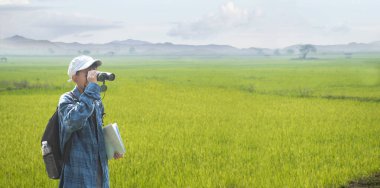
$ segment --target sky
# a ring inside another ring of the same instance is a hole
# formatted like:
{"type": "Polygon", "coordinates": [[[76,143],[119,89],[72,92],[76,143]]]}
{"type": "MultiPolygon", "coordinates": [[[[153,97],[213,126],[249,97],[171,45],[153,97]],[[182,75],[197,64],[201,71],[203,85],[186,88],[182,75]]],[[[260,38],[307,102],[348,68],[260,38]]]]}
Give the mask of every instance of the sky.
{"type": "Polygon", "coordinates": [[[121,1],[115,0],[0,0],[0,38],[10,37],[14,35],[20,35],[28,38],[60,42],[105,43],[117,40],[135,39],[156,43],[170,42],[177,44],[203,45],[210,44],[229,45],[239,48],[259,47],[264,48],[281,48],[296,44],[315,44],[319,45],[340,44],[345,44],[353,42],[361,42],[365,43],[380,41],[380,1],[376,0],[125,0],[121,1]]]}

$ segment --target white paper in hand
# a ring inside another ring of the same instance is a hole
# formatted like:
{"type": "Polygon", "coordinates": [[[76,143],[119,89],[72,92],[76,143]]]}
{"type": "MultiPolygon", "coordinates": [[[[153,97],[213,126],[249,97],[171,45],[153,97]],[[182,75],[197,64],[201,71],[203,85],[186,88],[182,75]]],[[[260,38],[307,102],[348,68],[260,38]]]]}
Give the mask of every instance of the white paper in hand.
{"type": "Polygon", "coordinates": [[[124,154],[125,153],[125,149],[122,141],[121,136],[116,123],[113,123],[103,127],[103,130],[105,145],[107,156],[108,160],[113,159],[114,153],[116,152],[120,154],[124,154]]]}

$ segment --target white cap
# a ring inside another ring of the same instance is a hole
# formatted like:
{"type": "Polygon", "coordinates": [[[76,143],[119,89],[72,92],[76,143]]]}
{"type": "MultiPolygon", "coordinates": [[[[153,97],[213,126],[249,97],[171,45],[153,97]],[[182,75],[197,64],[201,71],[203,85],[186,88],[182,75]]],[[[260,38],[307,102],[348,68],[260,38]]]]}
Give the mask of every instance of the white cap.
{"type": "Polygon", "coordinates": [[[74,76],[75,75],[77,71],[83,70],[89,67],[95,63],[99,66],[103,63],[98,59],[93,59],[92,57],[84,55],[80,55],[82,56],[75,57],[70,63],[68,70],[69,82],[72,81],[72,76],[74,76]]]}

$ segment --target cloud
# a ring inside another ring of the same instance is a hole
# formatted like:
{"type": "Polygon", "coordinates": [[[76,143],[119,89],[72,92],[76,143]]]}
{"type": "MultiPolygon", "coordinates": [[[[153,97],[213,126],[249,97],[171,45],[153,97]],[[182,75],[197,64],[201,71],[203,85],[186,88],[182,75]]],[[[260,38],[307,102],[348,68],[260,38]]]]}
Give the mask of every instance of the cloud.
{"type": "Polygon", "coordinates": [[[31,2],[28,0],[0,0],[0,5],[23,5],[28,4],[31,2]]]}
{"type": "Polygon", "coordinates": [[[339,33],[344,34],[349,33],[351,30],[352,29],[348,26],[344,24],[341,24],[331,27],[330,31],[335,33],[339,33]]]}
{"type": "Polygon", "coordinates": [[[47,7],[37,6],[21,5],[14,5],[8,4],[10,5],[0,5],[0,14],[4,14],[5,12],[9,12],[30,11],[28,12],[33,11],[45,9],[50,9],[47,7]]]}
{"type": "Polygon", "coordinates": [[[92,31],[108,29],[117,28],[122,27],[118,23],[98,18],[77,14],[72,14],[68,15],[63,13],[53,12],[48,14],[50,16],[42,15],[38,18],[38,22],[34,24],[37,27],[48,30],[59,35],[72,34],[76,34],[87,31],[92,31]]]}
{"type": "Polygon", "coordinates": [[[196,39],[207,38],[213,35],[218,34],[227,30],[233,30],[239,28],[250,27],[253,23],[254,19],[262,15],[262,10],[250,11],[238,7],[232,2],[228,2],[221,6],[218,12],[209,14],[204,16],[200,19],[196,21],[192,22],[187,22],[177,23],[175,27],[171,29],[168,33],[169,36],[178,37],[185,39],[196,39]]]}
{"type": "Polygon", "coordinates": [[[307,32],[311,34],[317,35],[328,36],[333,36],[340,37],[344,35],[349,34],[352,32],[352,27],[349,26],[345,24],[339,23],[335,23],[337,24],[333,24],[327,25],[329,24],[323,25],[312,25],[308,27],[305,28],[309,28],[304,30],[305,34],[307,32]]]}
{"type": "Polygon", "coordinates": [[[7,27],[0,27],[0,37],[5,38],[3,37],[11,36],[16,34],[37,39],[51,39],[68,35],[80,34],[83,32],[105,30],[115,28],[120,28],[122,24],[95,17],[86,15],[69,13],[70,12],[59,12],[52,10],[50,10],[46,7],[39,7],[19,5],[13,5],[0,8],[0,23],[7,27]]]}

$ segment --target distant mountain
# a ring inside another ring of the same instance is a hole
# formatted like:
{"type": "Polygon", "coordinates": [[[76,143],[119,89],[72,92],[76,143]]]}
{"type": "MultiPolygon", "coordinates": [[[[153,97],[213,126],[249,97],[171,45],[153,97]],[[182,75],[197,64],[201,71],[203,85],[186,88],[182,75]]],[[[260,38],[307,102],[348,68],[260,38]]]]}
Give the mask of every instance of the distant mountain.
{"type": "Polygon", "coordinates": [[[138,40],[128,39],[127,40],[119,41],[113,41],[109,43],[106,44],[124,45],[148,45],[153,43],[138,40]]]}
{"type": "MultiPolygon", "coordinates": [[[[132,56],[136,55],[159,56],[230,56],[264,56],[297,55],[301,45],[294,45],[280,49],[259,48],[255,47],[240,49],[232,46],[211,44],[207,45],[195,45],[175,44],[167,42],[165,43],[153,43],[145,41],[131,39],[119,41],[114,41],[102,44],[86,44],[76,43],[53,42],[46,40],[36,40],[23,37],[23,36],[16,35],[11,37],[0,40],[0,56],[13,55],[76,55],[80,54],[103,55],[125,55],[132,56]]],[[[316,54],[332,54],[355,53],[380,53],[380,41],[370,43],[354,43],[334,45],[314,45],[317,50],[316,54]]]]}

